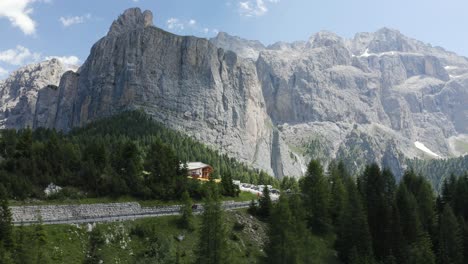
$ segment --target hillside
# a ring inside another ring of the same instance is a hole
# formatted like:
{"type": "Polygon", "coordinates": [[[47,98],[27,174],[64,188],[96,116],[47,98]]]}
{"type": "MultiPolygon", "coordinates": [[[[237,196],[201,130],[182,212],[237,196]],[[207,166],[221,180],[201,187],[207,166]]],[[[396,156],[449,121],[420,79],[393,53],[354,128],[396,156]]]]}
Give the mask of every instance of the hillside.
{"type": "Polygon", "coordinates": [[[27,198],[44,198],[44,188],[52,182],[65,188],[63,192],[66,196],[79,198],[108,196],[115,197],[129,195],[142,199],[157,199],[166,200],[177,199],[184,190],[188,190],[195,199],[203,197],[203,186],[195,181],[188,181],[185,173],[181,172],[180,161],[201,161],[212,165],[215,169],[213,177],[230,176],[234,179],[257,184],[277,184],[274,178],[264,172],[258,171],[217,152],[197,141],[180,133],[166,128],[142,112],[125,112],[71,131],[66,135],[52,130],[44,129],[28,130],[2,130],[0,140],[0,183],[9,190],[10,197],[20,200],[27,198]]]}

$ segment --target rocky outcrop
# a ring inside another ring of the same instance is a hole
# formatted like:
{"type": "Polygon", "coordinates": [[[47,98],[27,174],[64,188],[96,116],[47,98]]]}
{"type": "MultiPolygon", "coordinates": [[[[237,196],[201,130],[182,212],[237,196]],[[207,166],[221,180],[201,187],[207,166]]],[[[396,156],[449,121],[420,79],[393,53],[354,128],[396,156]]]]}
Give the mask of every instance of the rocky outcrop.
{"type": "Polygon", "coordinates": [[[0,128],[16,128],[33,127],[34,118],[35,116],[38,91],[44,88],[52,89],[56,89],[60,79],[65,70],[64,65],[57,58],[44,62],[32,64],[19,69],[11,74],[7,79],[0,83],[0,128]]]}
{"type": "Polygon", "coordinates": [[[60,82],[48,81],[27,89],[39,92],[36,104],[10,83],[1,90],[3,103],[16,97],[13,105],[2,104],[3,110],[0,114],[5,127],[22,127],[27,126],[56,128],[64,131],[128,109],[142,109],[167,126],[184,132],[247,164],[281,177],[286,175],[301,176],[310,158],[317,158],[326,163],[335,158],[344,160],[358,172],[365,163],[376,162],[391,167],[396,174],[401,174],[405,158],[428,157],[414,142],[421,143],[441,157],[450,157],[461,153],[455,144],[466,144],[468,127],[468,59],[407,37],[395,30],[385,28],[373,33],[359,33],[352,39],[345,39],[331,32],[319,32],[306,41],[290,43],[279,42],[267,47],[257,41],[249,41],[223,33],[210,40],[187,36],[178,36],[152,26],[152,12],[129,8],[112,25],[108,33],[92,47],[90,55],[78,72],[65,72],[60,82]]]}
{"type": "Polygon", "coordinates": [[[247,40],[234,36],[232,36],[224,32],[219,32],[216,37],[210,39],[211,43],[218,47],[235,52],[238,56],[255,60],[257,59],[260,52],[261,51],[265,50],[265,46],[261,42],[253,40],[247,40]]]}

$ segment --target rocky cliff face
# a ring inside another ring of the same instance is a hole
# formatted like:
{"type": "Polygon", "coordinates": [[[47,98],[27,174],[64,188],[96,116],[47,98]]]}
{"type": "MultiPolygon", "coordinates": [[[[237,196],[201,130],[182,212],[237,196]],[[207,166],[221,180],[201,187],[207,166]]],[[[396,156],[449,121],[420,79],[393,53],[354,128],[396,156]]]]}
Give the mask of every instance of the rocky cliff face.
{"type": "Polygon", "coordinates": [[[375,161],[392,168],[397,175],[403,171],[405,158],[421,158],[448,157],[467,153],[461,146],[465,144],[466,125],[468,121],[468,89],[467,83],[468,59],[409,38],[394,30],[384,28],[374,33],[359,33],[349,41],[329,32],[320,32],[311,37],[307,43],[277,43],[260,52],[256,63],[258,76],[261,83],[268,114],[280,131],[279,136],[304,160],[317,157],[327,164],[332,158],[342,159],[358,170],[366,163],[375,161]]]}
{"type": "Polygon", "coordinates": [[[375,161],[390,167],[398,174],[404,169],[404,158],[409,157],[433,158],[465,154],[468,128],[468,60],[439,48],[435,48],[407,37],[397,31],[385,28],[373,33],[359,33],[350,41],[330,32],[318,32],[306,42],[276,43],[267,47],[258,42],[245,40],[222,33],[210,41],[194,37],[177,36],[152,26],[152,12],[129,9],[113,23],[107,35],[94,45],[88,58],[77,73],[69,71],[63,75],[58,86],[46,84],[57,84],[61,72],[57,70],[57,80],[53,77],[37,86],[24,85],[39,94],[25,103],[6,104],[21,94],[9,80],[0,86],[2,105],[1,118],[5,127],[48,127],[67,131],[73,127],[128,109],[142,109],[167,126],[182,131],[246,163],[280,177],[287,175],[302,176],[307,160],[317,157],[325,163],[339,157],[358,170],[366,163],[375,161]],[[14,115],[9,114],[16,108],[23,109],[14,115]]]}
{"type": "MultiPolygon", "coordinates": [[[[80,126],[97,119],[128,109],[142,109],[169,127],[183,131],[208,144],[214,146],[246,163],[273,173],[272,163],[283,162],[278,158],[280,146],[285,144],[274,138],[274,129],[267,114],[261,86],[257,77],[255,63],[250,60],[239,57],[235,52],[221,50],[205,39],[177,36],[152,26],[152,14],[148,10],[142,13],[138,8],[125,11],[112,25],[107,35],[93,46],[90,55],[78,73],[69,72],[64,75],[57,90],[45,88],[40,92],[34,125],[54,128],[66,131],[75,126],[80,126]]],[[[281,171],[279,175],[299,173],[293,165],[290,171],[281,171]]]]}
{"type": "Polygon", "coordinates": [[[33,127],[34,118],[36,110],[36,105],[38,93],[41,89],[48,87],[53,90],[56,89],[60,79],[66,68],[60,61],[56,59],[26,66],[12,73],[9,78],[0,82],[0,128],[16,128],[33,127]]]}

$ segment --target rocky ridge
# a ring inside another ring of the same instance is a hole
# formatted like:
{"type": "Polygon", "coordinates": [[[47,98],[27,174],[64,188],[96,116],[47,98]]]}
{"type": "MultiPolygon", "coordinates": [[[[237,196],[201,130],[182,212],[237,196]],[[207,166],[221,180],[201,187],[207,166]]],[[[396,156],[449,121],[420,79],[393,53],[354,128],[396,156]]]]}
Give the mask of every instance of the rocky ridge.
{"type": "Polygon", "coordinates": [[[6,79],[0,82],[0,128],[16,128],[33,127],[36,110],[36,105],[38,92],[46,88],[53,90],[57,90],[60,79],[67,68],[58,59],[53,59],[48,61],[28,65],[14,72],[6,79]]]}
{"type": "MultiPolygon", "coordinates": [[[[442,157],[464,154],[468,127],[468,59],[407,37],[395,30],[385,28],[373,33],[359,33],[352,39],[345,39],[330,32],[319,32],[306,41],[290,43],[280,42],[266,47],[258,41],[245,40],[222,33],[210,40],[187,36],[178,36],[152,26],[152,13],[135,8],[125,11],[111,26],[109,32],[92,47],[90,55],[78,72],[68,72],[63,75],[58,86],[54,85],[31,89],[38,92],[37,103],[29,100],[32,115],[16,114],[23,119],[0,114],[6,127],[23,127],[32,123],[34,127],[48,127],[67,131],[72,128],[127,109],[142,109],[171,128],[180,130],[246,163],[280,177],[287,175],[302,176],[307,160],[317,157],[327,163],[334,158],[341,158],[358,171],[366,163],[375,161],[391,168],[398,176],[405,167],[404,158],[433,158],[420,144],[442,157]]],[[[0,99],[6,101],[5,90],[16,91],[11,82],[7,85],[0,83],[0,99]]]]}

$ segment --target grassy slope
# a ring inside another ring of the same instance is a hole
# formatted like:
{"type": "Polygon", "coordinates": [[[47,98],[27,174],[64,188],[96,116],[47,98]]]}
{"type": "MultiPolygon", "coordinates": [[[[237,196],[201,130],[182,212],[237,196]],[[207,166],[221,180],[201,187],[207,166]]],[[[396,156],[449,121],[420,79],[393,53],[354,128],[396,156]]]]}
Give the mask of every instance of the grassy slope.
{"type": "MultiPolygon", "coordinates": [[[[198,236],[198,230],[190,232],[179,228],[177,224],[178,216],[169,216],[165,217],[140,219],[133,221],[99,224],[99,228],[104,231],[104,236],[109,242],[99,249],[102,254],[104,263],[133,263],[133,256],[138,255],[144,250],[144,241],[140,238],[130,234],[130,230],[137,225],[149,226],[152,225],[157,225],[156,233],[159,236],[171,239],[173,244],[181,253],[181,257],[182,263],[190,263],[194,258],[194,250],[196,247],[198,236]],[[185,239],[178,243],[174,237],[180,234],[185,234],[185,239]]],[[[52,263],[65,263],[70,264],[77,263],[81,263],[85,257],[87,252],[89,235],[87,231],[89,225],[49,225],[44,227],[47,233],[48,243],[48,252],[52,259],[52,263]]],[[[255,263],[257,257],[261,255],[260,246],[251,236],[251,234],[245,229],[241,231],[233,231],[232,228],[236,220],[235,213],[250,218],[245,211],[237,211],[235,212],[226,212],[227,224],[229,229],[229,233],[235,233],[236,240],[230,239],[231,243],[233,256],[237,263],[255,263]]],[[[265,224],[258,221],[254,220],[258,226],[265,228],[265,224]]],[[[195,217],[197,228],[200,224],[200,217],[195,217]]],[[[32,227],[22,227],[25,228],[34,228],[32,227]]]]}
{"type": "MultiPolygon", "coordinates": [[[[129,234],[134,226],[157,226],[155,231],[158,237],[164,237],[169,239],[176,250],[180,251],[181,263],[193,263],[198,236],[198,230],[190,232],[179,228],[177,224],[177,215],[157,218],[149,218],[133,221],[99,224],[105,238],[109,242],[100,248],[103,263],[134,263],[135,257],[141,254],[145,249],[145,241],[141,238],[129,234]],[[185,237],[184,241],[179,242],[174,238],[183,233],[185,237]]],[[[231,251],[235,263],[257,263],[259,258],[263,253],[261,249],[265,238],[266,224],[250,217],[244,209],[238,211],[226,212],[226,221],[229,232],[231,251]],[[246,226],[241,230],[234,230],[233,225],[237,222],[243,222],[246,226]]],[[[87,231],[88,225],[51,225],[44,226],[47,233],[48,245],[48,251],[53,263],[65,263],[69,264],[82,263],[87,253],[89,235],[87,231]]],[[[316,257],[313,263],[338,263],[334,253],[330,246],[332,239],[328,238],[314,237],[315,245],[312,249],[316,257]]],[[[197,229],[200,224],[200,216],[195,218],[197,229]]]]}

